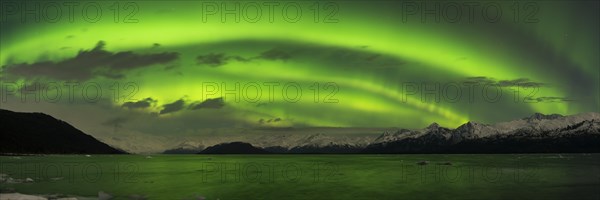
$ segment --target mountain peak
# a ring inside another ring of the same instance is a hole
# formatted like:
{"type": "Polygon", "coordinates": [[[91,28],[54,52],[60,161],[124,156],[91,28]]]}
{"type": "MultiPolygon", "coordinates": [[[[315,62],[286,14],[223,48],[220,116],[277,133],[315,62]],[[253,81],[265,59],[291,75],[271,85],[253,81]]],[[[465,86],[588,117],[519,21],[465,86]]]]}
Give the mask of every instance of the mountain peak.
{"type": "Polygon", "coordinates": [[[427,129],[436,129],[440,127],[438,123],[434,122],[428,126],[427,129]]]}
{"type": "Polygon", "coordinates": [[[468,123],[463,124],[456,129],[457,130],[464,132],[473,132],[480,124],[476,122],[470,121],[466,122],[468,123]]]}
{"type": "Polygon", "coordinates": [[[468,121],[467,123],[463,124],[463,126],[472,127],[478,125],[478,123],[473,121],[468,121]]]}
{"type": "Polygon", "coordinates": [[[523,119],[528,120],[537,120],[552,119],[556,119],[565,117],[559,114],[553,114],[547,115],[540,113],[536,113],[532,115],[523,119]]]}

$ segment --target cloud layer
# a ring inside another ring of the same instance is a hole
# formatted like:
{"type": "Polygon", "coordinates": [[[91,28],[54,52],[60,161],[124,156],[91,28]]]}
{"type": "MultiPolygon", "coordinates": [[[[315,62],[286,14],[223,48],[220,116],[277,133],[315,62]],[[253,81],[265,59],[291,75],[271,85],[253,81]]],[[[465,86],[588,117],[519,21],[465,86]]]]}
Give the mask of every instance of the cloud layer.
{"type": "Polygon", "coordinates": [[[91,79],[96,76],[103,76],[118,79],[124,76],[123,72],[132,69],[150,66],[157,64],[165,64],[178,60],[179,54],[172,52],[167,52],[152,54],[137,54],[131,51],[117,52],[114,53],[104,50],[106,43],[100,40],[92,50],[82,50],[74,57],[57,62],[49,61],[45,61],[29,63],[10,64],[3,67],[7,73],[17,76],[33,79],[43,77],[61,80],[72,80],[83,81],[91,79]]]}

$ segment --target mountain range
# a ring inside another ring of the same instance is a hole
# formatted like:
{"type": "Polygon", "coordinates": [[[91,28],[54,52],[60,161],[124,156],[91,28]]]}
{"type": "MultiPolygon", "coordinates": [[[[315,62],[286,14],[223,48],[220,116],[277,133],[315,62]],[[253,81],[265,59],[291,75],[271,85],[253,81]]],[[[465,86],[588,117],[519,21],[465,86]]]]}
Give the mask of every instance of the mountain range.
{"type": "MultiPolygon", "coordinates": [[[[244,136],[208,138],[184,141],[162,153],[182,154],[205,153],[209,154],[228,153],[356,153],[520,153],[600,153],[600,114],[591,112],[567,116],[555,114],[547,115],[536,113],[531,116],[510,121],[491,124],[468,122],[454,129],[443,127],[434,123],[422,129],[382,128],[307,128],[301,129],[287,128],[274,131],[270,129],[257,130],[244,136]]],[[[0,154],[99,154],[126,153],[124,151],[104,143],[63,121],[42,113],[22,113],[0,109],[1,132],[0,137],[0,154]]]]}
{"type": "Polygon", "coordinates": [[[279,135],[257,141],[242,141],[272,153],[587,153],[600,152],[600,113],[584,113],[576,115],[566,116],[556,114],[546,115],[537,113],[525,118],[493,124],[486,124],[474,122],[468,122],[454,129],[442,127],[435,122],[425,128],[416,130],[400,129],[386,131],[378,135],[367,136],[331,135],[324,133],[311,134],[303,137],[286,135],[279,135]]]}

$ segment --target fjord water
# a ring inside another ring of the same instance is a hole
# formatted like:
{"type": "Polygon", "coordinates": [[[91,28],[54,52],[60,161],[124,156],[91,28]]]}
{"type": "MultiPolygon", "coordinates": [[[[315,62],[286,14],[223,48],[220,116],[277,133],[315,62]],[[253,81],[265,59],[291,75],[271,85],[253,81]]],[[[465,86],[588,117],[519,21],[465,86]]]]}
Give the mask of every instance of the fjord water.
{"type": "Polygon", "coordinates": [[[128,199],[135,195],[155,199],[236,199],[517,199],[600,199],[600,154],[546,154],[504,155],[149,155],[90,155],[0,156],[0,172],[13,180],[0,183],[1,190],[40,195],[58,194],[83,197],[97,197],[100,190],[120,199],[128,199]],[[34,182],[19,181],[30,177],[34,182]]]}

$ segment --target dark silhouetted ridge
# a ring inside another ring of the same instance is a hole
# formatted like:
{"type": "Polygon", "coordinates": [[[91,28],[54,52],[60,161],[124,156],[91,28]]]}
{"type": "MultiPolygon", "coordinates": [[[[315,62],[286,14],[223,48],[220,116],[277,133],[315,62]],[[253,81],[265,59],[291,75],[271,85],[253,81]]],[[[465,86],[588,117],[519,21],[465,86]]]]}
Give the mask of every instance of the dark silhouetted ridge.
{"type": "Polygon", "coordinates": [[[270,153],[261,148],[255,147],[248,143],[240,142],[232,142],[230,143],[224,143],[212,146],[207,148],[200,152],[200,154],[261,154],[270,153]]]}
{"type": "Polygon", "coordinates": [[[65,122],[43,113],[23,113],[4,110],[0,109],[0,153],[7,154],[7,153],[26,154],[122,154],[126,152],[112,147],[99,141],[93,137],[86,134],[65,122]]]}

